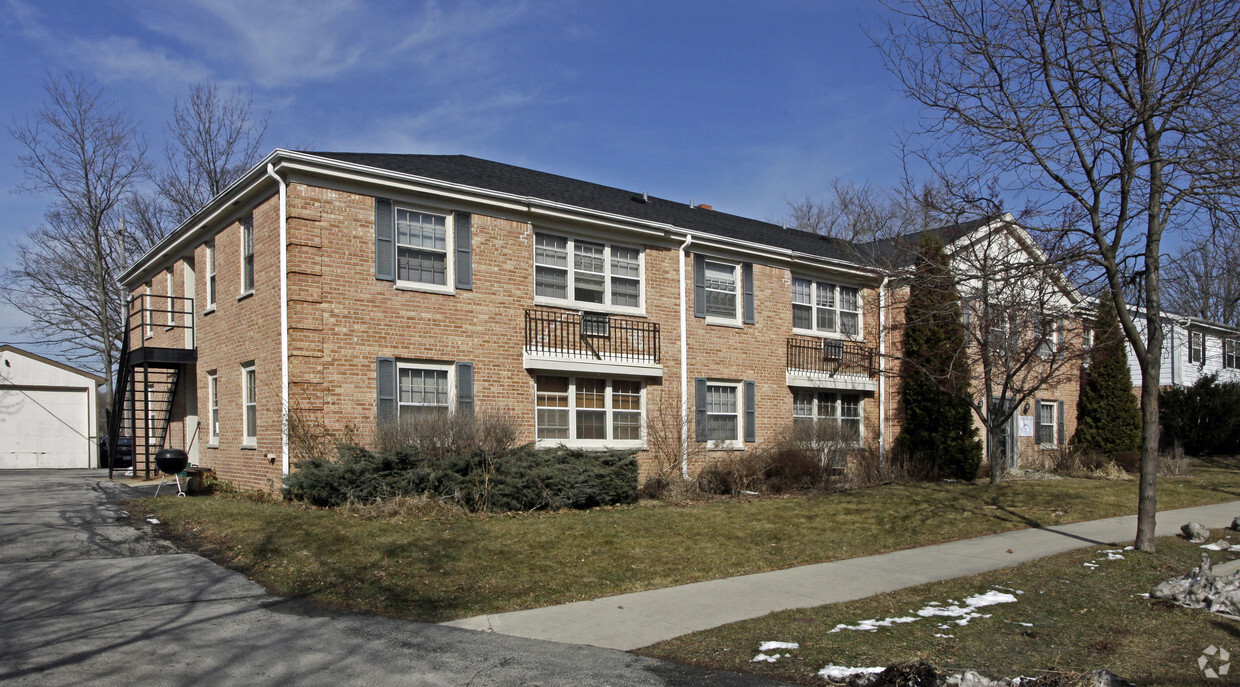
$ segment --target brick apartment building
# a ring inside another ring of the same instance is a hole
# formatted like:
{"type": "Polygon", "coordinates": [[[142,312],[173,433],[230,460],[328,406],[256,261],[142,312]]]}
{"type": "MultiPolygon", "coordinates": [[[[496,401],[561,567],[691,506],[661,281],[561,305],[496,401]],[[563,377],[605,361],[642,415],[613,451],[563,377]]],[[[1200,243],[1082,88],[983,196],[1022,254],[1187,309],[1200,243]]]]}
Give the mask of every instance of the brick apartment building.
{"type": "MultiPolygon", "coordinates": [[[[514,419],[522,442],[636,449],[645,471],[660,459],[646,440],[649,425],[687,427],[691,450],[680,467],[688,475],[722,452],[749,450],[796,420],[828,423],[886,451],[899,429],[898,378],[894,373],[903,275],[909,246],[896,243],[862,246],[652,196],[464,156],[307,153],[277,150],[174,231],[121,277],[130,294],[125,426],[140,447],[184,447],[194,461],[241,486],[275,490],[292,465],[285,414],[364,439],[383,421],[435,410],[501,413],[514,419]]],[[[1034,418],[1054,430],[1011,442],[1014,456],[1064,443],[1074,430],[1077,387],[1071,384],[1041,393],[1034,418]]],[[[986,222],[940,229],[952,246],[995,228],[986,222]]]]}

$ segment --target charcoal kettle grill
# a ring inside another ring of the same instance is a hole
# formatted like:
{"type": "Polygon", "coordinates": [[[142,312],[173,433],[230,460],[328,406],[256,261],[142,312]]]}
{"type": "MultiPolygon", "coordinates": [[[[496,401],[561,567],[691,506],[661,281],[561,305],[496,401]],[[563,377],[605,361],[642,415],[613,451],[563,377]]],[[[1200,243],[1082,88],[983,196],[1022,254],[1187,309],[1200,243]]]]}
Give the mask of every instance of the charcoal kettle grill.
{"type": "Polygon", "coordinates": [[[154,496],[158,496],[159,491],[168,475],[172,475],[176,481],[178,489],[178,496],[182,497],[186,496],[179,479],[180,474],[188,467],[188,455],[183,449],[163,449],[157,452],[155,459],[158,470],[162,473],[160,483],[154,496]]]}

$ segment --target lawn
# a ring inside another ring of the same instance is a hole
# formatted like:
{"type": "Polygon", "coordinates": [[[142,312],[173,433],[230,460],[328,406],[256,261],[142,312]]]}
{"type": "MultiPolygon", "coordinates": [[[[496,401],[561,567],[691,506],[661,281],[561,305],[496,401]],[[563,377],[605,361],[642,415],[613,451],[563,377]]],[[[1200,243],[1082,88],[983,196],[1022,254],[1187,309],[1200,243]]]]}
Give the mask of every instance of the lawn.
{"type": "MultiPolygon", "coordinates": [[[[278,594],[307,597],[335,606],[417,620],[438,621],[542,606],[878,553],[1036,525],[1051,525],[1134,513],[1137,499],[1135,481],[1047,480],[1014,482],[996,487],[981,483],[902,483],[822,495],[678,506],[654,502],[585,511],[429,518],[363,518],[339,512],[235,497],[145,499],[132,504],[132,511],[157,516],[164,533],[181,545],[241,571],[278,594]]],[[[1240,499],[1240,471],[1234,461],[1197,466],[1190,477],[1160,479],[1159,508],[1166,509],[1240,499]]]]}
{"type": "MultiPolygon", "coordinates": [[[[1056,672],[1084,672],[1103,667],[1142,686],[1206,684],[1197,661],[1210,645],[1232,652],[1240,652],[1240,623],[1208,612],[1186,609],[1141,597],[1160,581],[1186,573],[1199,559],[1202,549],[1181,539],[1160,539],[1154,555],[1097,546],[975,576],[914,587],[853,602],[782,612],[684,636],[637,651],[641,654],[714,669],[747,672],[808,686],[826,684],[817,672],[826,666],[870,667],[924,659],[945,670],[974,669],[994,677],[1039,676],[1056,672]],[[990,592],[1009,595],[1014,601],[985,606],[963,626],[950,617],[917,615],[919,609],[965,605],[966,598],[990,592]],[[800,644],[798,649],[765,652],[780,655],[776,662],[754,661],[764,640],[800,644]],[[861,621],[914,617],[918,619],[871,630],[833,630],[841,625],[856,627],[861,621]]],[[[1215,553],[1217,563],[1240,554],[1215,553]]]]}

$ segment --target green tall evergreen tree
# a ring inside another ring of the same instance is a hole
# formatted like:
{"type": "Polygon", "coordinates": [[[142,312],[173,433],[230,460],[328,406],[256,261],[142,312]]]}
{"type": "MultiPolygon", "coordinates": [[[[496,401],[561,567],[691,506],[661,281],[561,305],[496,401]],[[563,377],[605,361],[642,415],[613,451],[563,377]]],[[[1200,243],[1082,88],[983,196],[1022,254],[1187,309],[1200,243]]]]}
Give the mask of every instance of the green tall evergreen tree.
{"type": "Polygon", "coordinates": [[[913,467],[924,471],[928,476],[971,480],[975,478],[982,458],[982,448],[969,403],[969,373],[960,300],[941,241],[926,233],[922,239],[913,276],[909,286],[909,299],[905,312],[902,402],[905,419],[897,443],[913,467]]]}
{"type": "Polygon", "coordinates": [[[1138,450],[1141,438],[1141,419],[1130,375],[1125,343],[1111,297],[1105,294],[1099,299],[1098,318],[1095,330],[1095,342],[1089,353],[1089,365],[1084,374],[1077,409],[1077,429],[1072,443],[1077,449],[1108,454],[1138,450]]]}

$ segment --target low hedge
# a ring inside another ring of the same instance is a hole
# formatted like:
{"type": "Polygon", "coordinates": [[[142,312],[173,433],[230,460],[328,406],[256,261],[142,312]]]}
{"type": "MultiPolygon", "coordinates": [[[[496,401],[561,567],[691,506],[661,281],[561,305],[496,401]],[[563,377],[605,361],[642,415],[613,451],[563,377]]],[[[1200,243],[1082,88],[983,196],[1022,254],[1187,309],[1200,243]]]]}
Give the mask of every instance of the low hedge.
{"type": "Polygon", "coordinates": [[[406,447],[376,453],[358,446],[341,446],[337,460],[310,459],[301,461],[285,480],[284,494],[287,498],[332,508],[349,503],[369,503],[399,496],[431,495],[475,511],[507,512],[542,509],[583,508],[637,502],[638,465],[632,452],[606,451],[586,451],[564,448],[536,449],[529,445],[505,451],[494,458],[484,451],[433,457],[406,447]]]}

